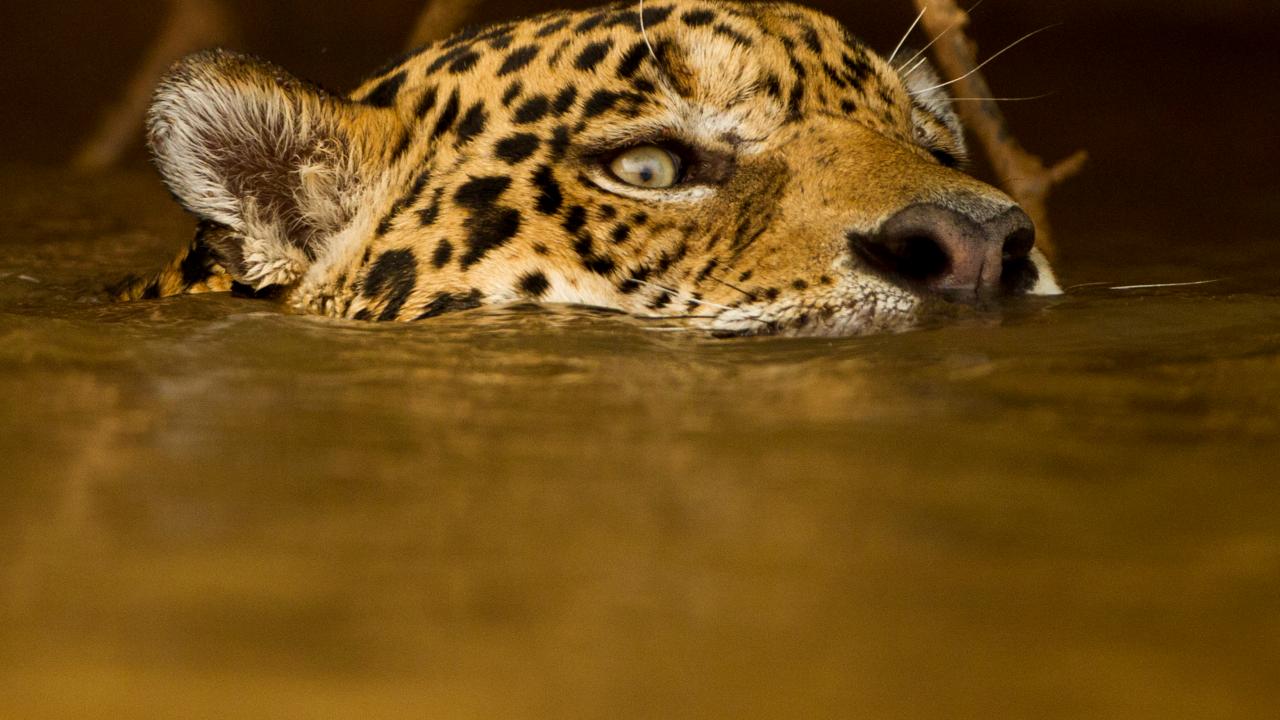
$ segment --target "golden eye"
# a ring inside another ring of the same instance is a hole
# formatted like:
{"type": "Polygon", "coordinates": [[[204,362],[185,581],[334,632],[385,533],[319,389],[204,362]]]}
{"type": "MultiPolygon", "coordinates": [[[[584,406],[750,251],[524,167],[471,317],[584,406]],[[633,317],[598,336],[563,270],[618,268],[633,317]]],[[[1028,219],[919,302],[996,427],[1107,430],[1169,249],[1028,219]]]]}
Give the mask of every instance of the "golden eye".
{"type": "Polygon", "coordinates": [[[643,145],[624,152],[612,160],[609,167],[614,176],[624,183],[645,189],[665,189],[676,185],[680,179],[681,161],[675,154],[658,146],[643,145]]]}

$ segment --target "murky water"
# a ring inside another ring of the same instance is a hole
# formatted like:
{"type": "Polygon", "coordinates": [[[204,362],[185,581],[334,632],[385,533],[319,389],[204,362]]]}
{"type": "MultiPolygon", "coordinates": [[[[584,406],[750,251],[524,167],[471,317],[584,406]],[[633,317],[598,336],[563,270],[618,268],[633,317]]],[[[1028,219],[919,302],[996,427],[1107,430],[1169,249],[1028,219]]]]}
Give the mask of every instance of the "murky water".
{"type": "Polygon", "coordinates": [[[868,339],[715,341],[604,314],[520,309],[454,315],[416,326],[379,326],[282,315],[269,303],[205,296],[112,307],[87,300],[98,281],[165,260],[189,226],[146,174],[89,182],[47,172],[6,170],[0,264],[0,715],[7,717],[468,717],[1265,718],[1280,704],[1280,287],[1247,244],[1206,266],[1077,264],[1067,282],[1108,281],[1054,301],[1033,301],[933,329],[868,339]],[[1227,278],[1195,288],[1115,291],[1114,284],[1227,278]]]}

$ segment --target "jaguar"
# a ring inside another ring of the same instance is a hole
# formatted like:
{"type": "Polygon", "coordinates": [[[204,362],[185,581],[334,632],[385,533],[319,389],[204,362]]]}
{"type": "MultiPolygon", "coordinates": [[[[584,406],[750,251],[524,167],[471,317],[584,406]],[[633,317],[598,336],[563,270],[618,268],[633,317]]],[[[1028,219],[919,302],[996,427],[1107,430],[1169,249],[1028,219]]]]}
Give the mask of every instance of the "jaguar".
{"type": "Polygon", "coordinates": [[[205,291],[272,297],[293,311],[367,321],[418,321],[483,306],[531,303],[593,306],[647,318],[666,318],[718,335],[853,336],[915,327],[938,307],[974,305],[1011,296],[1060,292],[1028,216],[1007,194],[965,173],[965,137],[943,83],[921,54],[878,55],[831,16],[793,3],[716,0],[654,0],[549,14],[465,30],[395,60],[347,95],[335,94],[257,58],[222,50],[200,52],[178,62],[158,86],[147,119],[148,146],[165,185],[199,223],[194,240],[160,273],[124,282],[116,294],[129,301],[205,291]]]}

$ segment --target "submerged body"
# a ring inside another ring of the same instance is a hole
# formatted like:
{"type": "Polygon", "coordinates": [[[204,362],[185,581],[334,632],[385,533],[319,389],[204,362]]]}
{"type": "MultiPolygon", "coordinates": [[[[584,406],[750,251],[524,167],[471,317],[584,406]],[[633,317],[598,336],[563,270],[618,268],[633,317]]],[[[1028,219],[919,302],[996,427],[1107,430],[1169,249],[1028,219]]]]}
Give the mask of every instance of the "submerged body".
{"type": "Polygon", "coordinates": [[[149,139],[159,167],[174,195],[203,222],[191,248],[152,281],[132,283],[122,294],[135,298],[233,287],[278,294],[294,309],[337,317],[410,321],[486,304],[535,301],[600,306],[642,316],[679,317],[721,334],[855,334],[910,327],[936,298],[1057,291],[1051,271],[1035,249],[1032,223],[1009,197],[954,168],[964,155],[962,131],[932,70],[917,61],[897,67],[869,50],[832,18],[799,5],[675,0],[645,7],[623,4],[582,12],[561,12],[469,31],[422,49],[376,75],[348,97],[336,97],[260,61],[216,51],[186,58],[161,84],[149,120],[149,139]]]}

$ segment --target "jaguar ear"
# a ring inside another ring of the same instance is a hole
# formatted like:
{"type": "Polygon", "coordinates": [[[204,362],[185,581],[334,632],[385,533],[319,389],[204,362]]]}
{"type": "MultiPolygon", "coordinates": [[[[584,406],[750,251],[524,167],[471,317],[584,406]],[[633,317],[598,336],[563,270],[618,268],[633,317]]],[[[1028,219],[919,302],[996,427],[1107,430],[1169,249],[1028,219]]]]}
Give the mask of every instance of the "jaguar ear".
{"type": "Polygon", "coordinates": [[[148,142],[163,179],[178,200],[196,216],[228,228],[210,249],[235,280],[257,289],[272,285],[288,285],[299,279],[330,237],[354,219],[371,180],[371,161],[380,150],[378,144],[399,123],[391,111],[356,104],[330,94],[264,62],[233,53],[214,50],[190,56],[173,67],[157,89],[147,120],[148,142]]]}
{"type": "Polygon", "coordinates": [[[907,91],[912,97],[916,105],[923,108],[927,115],[944,126],[956,143],[960,155],[965,154],[963,126],[954,108],[953,103],[944,83],[931,61],[919,53],[904,49],[899,53],[908,59],[915,55],[917,59],[902,63],[896,68],[907,91]]]}

